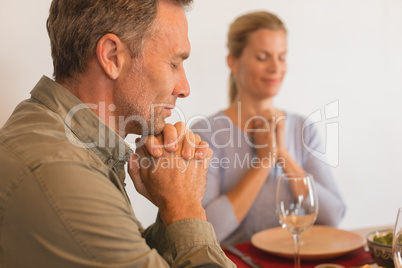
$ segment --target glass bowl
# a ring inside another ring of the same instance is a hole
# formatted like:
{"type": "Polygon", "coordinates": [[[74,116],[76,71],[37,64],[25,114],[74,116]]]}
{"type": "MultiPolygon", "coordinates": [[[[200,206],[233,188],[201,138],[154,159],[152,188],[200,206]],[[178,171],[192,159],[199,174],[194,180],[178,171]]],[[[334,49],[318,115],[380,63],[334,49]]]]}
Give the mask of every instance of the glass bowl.
{"type": "Polygon", "coordinates": [[[382,237],[390,233],[394,233],[392,229],[387,229],[383,230],[379,230],[372,232],[367,235],[367,243],[371,254],[375,262],[379,265],[388,268],[394,268],[393,258],[392,257],[392,244],[390,245],[374,241],[374,237],[376,236],[378,237],[382,237]]]}

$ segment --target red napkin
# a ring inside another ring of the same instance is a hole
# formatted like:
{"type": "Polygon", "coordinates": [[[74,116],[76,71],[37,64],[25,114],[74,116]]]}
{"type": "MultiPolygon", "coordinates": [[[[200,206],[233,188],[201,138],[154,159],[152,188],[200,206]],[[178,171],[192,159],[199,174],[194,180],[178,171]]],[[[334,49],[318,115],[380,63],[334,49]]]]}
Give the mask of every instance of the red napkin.
{"type": "MultiPolygon", "coordinates": [[[[294,264],[292,260],[275,256],[258,249],[249,242],[240,244],[234,246],[239,250],[249,256],[264,267],[281,268],[293,268],[294,264]]],[[[374,262],[369,252],[364,251],[363,247],[360,248],[345,255],[343,255],[335,258],[323,260],[313,261],[301,260],[301,266],[304,268],[313,268],[317,265],[323,263],[333,263],[345,266],[345,267],[358,266],[366,264],[369,264],[374,262]]],[[[238,268],[248,268],[249,266],[245,263],[238,257],[224,250],[227,256],[236,264],[238,268]]]]}

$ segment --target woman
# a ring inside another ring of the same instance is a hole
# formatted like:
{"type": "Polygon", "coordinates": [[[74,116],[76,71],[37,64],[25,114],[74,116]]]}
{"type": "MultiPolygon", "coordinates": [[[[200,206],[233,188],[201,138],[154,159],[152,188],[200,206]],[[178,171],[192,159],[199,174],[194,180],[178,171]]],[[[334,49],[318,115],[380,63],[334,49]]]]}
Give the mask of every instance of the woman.
{"type": "Polygon", "coordinates": [[[278,177],[283,173],[311,173],[315,178],[319,200],[319,212],[316,224],[337,225],[344,215],[345,206],[328,166],[311,155],[305,148],[305,145],[317,151],[321,151],[322,146],[316,130],[313,125],[304,128],[305,118],[279,110],[274,104],[273,100],[279,90],[286,72],[286,59],[287,47],[286,28],[279,18],[267,12],[252,12],[239,17],[232,23],[228,36],[228,50],[227,62],[231,71],[230,82],[230,106],[205,120],[197,122],[192,129],[208,142],[214,151],[214,158],[211,162],[208,174],[207,187],[203,202],[209,221],[213,224],[219,240],[222,244],[236,243],[249,240],[254,233],[269,228],[279,226],[279,220],[275,212],[275,194],[278,177]]]}

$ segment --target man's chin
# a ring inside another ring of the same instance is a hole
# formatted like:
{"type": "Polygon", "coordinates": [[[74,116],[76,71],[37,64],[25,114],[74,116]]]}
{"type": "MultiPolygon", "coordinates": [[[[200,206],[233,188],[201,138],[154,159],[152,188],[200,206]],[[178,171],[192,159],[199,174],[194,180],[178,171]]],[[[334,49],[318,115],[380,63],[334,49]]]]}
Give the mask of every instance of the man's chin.
{"type": "Polygon", "coordinates": [[[154,135],[156,136],[161,134],[166,125],[167,124],[163,121],[161,122],[159,122],[155,124],[149,128],[149,133],[146,135],[154,135]]]}
{"type": "Polygon", "coordinates": [[[150,120],[144,121],[143,124],[133,124],[127,125],[127,127],[128,133],[133,134],[148,136],[151,135],[156,135],[154,136],[161,134],[163,130],[166,125],[166,122],[162,119],[158,119],[160,120],[156,120],[153,122],[150,120]]]}
{"type": "Polygon", "coordinates": [[[166,123],[164,122],[157,127],[155,127],[154,133],[155,137],[156,135],[160,135],[165,127],[166,125],[166,123]]]}
{"type": "Polygon", "coordinates": [[[144,136],[155,135],[155,136],[161,134],[166,124],[167,123],[164,122],[160,123],[152,125],[149,124],[141,126],[142,125],[128,125],[126,128],[126,134],[132,134],[144,136]]]}

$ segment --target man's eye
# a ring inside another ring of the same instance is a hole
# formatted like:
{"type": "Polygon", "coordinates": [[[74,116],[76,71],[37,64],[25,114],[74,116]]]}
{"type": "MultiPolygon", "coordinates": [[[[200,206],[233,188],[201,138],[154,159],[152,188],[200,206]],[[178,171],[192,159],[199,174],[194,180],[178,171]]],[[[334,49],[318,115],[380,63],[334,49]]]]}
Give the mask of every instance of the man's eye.
{"type": "Polygon", "coordinates": [[[266,60],[266,56],[264,55],[259,55],[256,57],[258,61],[265,61],[266,60]]]}
{"type": "Polygon", "coordinates": [[[179,65],[180,64],[175,63],[171,63],[171,65],[172,69],[176,69],[174,70],[178,69],[179,65]]]}

